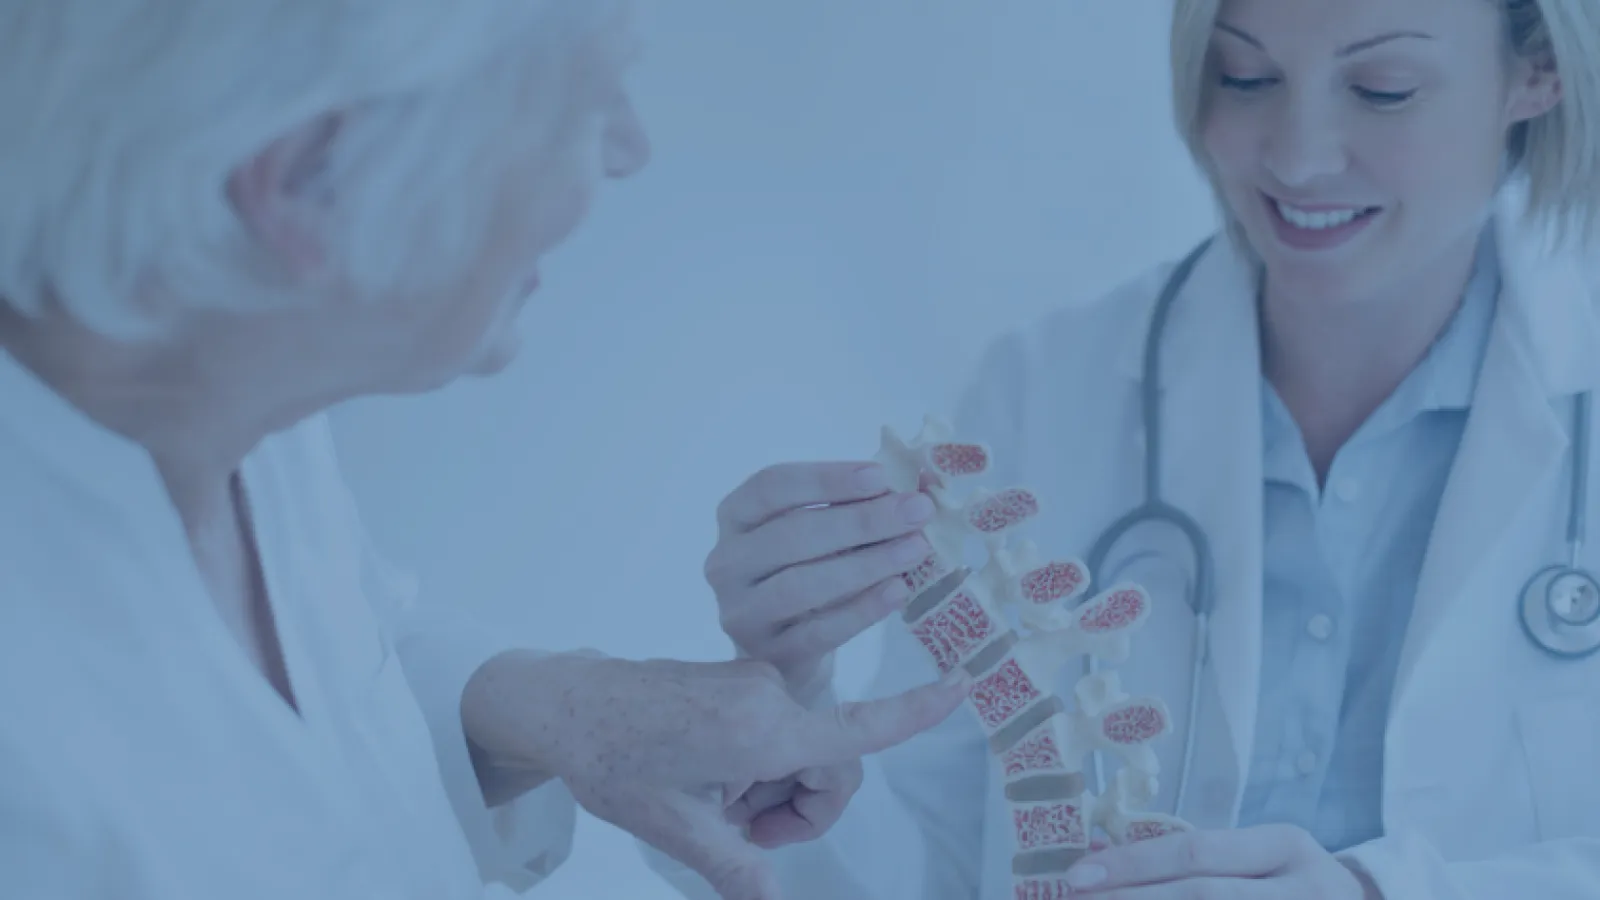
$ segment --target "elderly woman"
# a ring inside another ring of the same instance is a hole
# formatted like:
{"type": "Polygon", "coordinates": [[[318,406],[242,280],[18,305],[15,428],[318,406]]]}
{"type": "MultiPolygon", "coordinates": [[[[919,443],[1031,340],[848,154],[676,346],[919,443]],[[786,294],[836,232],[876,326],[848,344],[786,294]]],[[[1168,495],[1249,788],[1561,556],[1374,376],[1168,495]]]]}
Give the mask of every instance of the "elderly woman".
{"type": "MultiPolygon", "coordinates": [[[[994,752],[1037,747],[1020,727],[988,740],[976,716],[961,715],[879,758],[883,768],[824,839],[774,853],[792,893],[835,900],[1002,900],[1077,896],[1122,900],[1495,900],[1511,896],[1559,900],[1600,897],[1600,611],[1594,589],[1544,592],[1600,571],[1600,547],[1567,528],[1600,515],[1590,406],[1600,370],[1600,3],[1575,0],[1176,0],[1171,34],[1176,124],[1218,199],[1226,227],[1179,263],[1163,263],[1095,302],[1076,303],[992,344],[956,412],[959,431],[994,448],[994,486],[1024,484],[1055,500],[1028,529],[1049,554],[1081,554],[1105,587],[1130,579],[1148,588],[1154,609],[1117,673],[1128,693],[1165,699],[1174,732],[1156,743],[1161,785],[1150,808],[1180,814],[1195,830],[1089,853],[1093,831],[1071,812],[1096,785],[1074,760],[1036,763],[1051,773],[1009,785],[994,752]],[[1183,512],[1205,541],[1150,522],[1112,543],[1115,522],[1157,498],[1183,512]],[[1190,650],[1203,623],[1189,606],[1209,571],[1213,597],[1207,654],[1190,650]]],[[[770,614],[772,572],[809,572],[811,648],[835,646],[875,620],[892,585],[849,566],[887,541],[919,543],[920,521],[889,528],[893,509],[917,496],[875,499],[881,518],[800,509],[753,533],[726,532],[710,573],[728,633],[749,655],[778,664],[802,702],[827,695],[827,652],[802,652],[774,626],[809,606],[794,592],[780,618],[770,614]],[[805,543],[780,537],[802,517],[813,523],[805,543]]],[[[877,690],[913,683],[934,667],[908,628],[887,629],[877,690]]],[[[784,465],[779,480],[816,506],[832,502],[808,465],[784,465]]],[[[1003,636],[969,652],[985,683],[1003,679],[1003,636]]],[[[1069,699],[1082,672],[1074,659],[1047,687],[1069,699]]],[[[695,878],[661,865],[689,898],[706,896],[695,878]]]]}
{"type": "Polygon", "coordinates": [[[611,0],[369,4],[312,0],[4,0],[0,19],[0,494],[0,895],[23,898],[477,898],[534,885],[567,854],[576,800],[706,874],[729,899],[776,897],[740,826],[825,828],[859,781],[859,758],[936,724],[961,701],[961,684],[935,685],[869,705],[808,710],[788,699],[775,669],[758,661],[694,664],[532,651],[422,605],[370,549],[339,473],[323,410],[350,397],[431,390],[466,374],[497,372],[515,353],[513,322],[537,282],[538,260],[581,222],[599,176],[624,177],[643,166],[649,148],[621,81],[632,47],[627,4],[611,0]],[[752,785],[765,799],[758,810],[740,799],[752,785]]]}

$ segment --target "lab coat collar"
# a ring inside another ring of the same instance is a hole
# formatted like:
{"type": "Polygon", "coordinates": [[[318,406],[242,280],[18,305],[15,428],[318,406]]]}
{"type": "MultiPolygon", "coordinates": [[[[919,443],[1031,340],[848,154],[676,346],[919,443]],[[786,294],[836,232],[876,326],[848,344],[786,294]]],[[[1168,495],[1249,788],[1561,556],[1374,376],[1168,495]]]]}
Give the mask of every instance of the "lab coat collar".
{"type": "MultiPolygon", "coordinates": [[[[1600,292],[1600,269],[1578,245],[1558,243],[1551,230],[1533,227],[1526,220],[1528,192],[1525,182],[1513,181],[1502,190],[1491,218],[1502,292],[1494,330],[1504,330],[1526,358],[1547,395],[1555,398],[1600,386],[1600,292]]],[[[1252,254],[1224,230],[1202,256],[1171,311],[1161,355],[1163,382],[1193,374],[1200,367],[1213,365],[1218,346],[1236,347],[1240,337],[1216,334],[1217,323],[1234,320],[1235,306],[1255,307],[1257,265],[1252,254]]],[[[1121,349],[1119,369],[1135,381],[1142,380],[1148,320],[1145,327],[1130,330],[1121,349]]]]}
{"type": "Polygon", "coordinates": [[[1558,242],[1550,230],[1530,226],[1525,217],[1528,195],[1525,185],[1515,183],[1505,191],[1495,221],[1500,252],[1502,280],[1502,323],[1533,369],[1547,396],[1562,397],[1600,386],[1600,313],[1600,270],[1590,261],[1596,250],[1558,242]]]}

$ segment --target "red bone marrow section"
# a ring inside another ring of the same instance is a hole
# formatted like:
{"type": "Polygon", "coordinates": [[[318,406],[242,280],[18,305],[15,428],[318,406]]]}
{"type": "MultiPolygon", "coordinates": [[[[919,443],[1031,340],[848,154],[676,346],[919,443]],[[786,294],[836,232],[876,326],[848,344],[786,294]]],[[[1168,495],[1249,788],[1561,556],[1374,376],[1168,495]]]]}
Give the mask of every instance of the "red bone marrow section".
{"type": "Polygon", "coordinates": [[[1167,730],[1167,720],[1161,708],[1150,702],[1133,702],[1104,714],[1101,725],[1102,732],[1108,740],[1121,745],[1135,745],[1151,742],[1167,730]]]}
{"type": "Polygon", "coordinates": [[[1015,488],[1006,490],[982,500],[966,511],[967,519],[972,527],[985,534],[996,534],[1018,525],[1038,515],[1040,508],[1036,495],[1025,489],[1015,488]]]}
{"type": "Polygon", "coordinates": [[[990,463],[988,450],[983,445],[954,443],[940,443],[931,447],[928,456],[933,469],[940,474],[955,477],[969,476],[981,474],[988,470],[990,463]]]}
{"type": "Polygon", "coordinates": [[[1064,877],[1053,877],[1049,878],[1028,878],[1015,885],[1015,900],[1071,900],[1072,893],[1064,877]]]}
{"type": "Polygon", "coordinates": [[[970,593],[959,589],[940,607],[913,626],[913,633],[933,657],[940,671],[946,674],[961,665],[974,653],[1001,633],[1002,628],[970,593]]]}
{"type": "Polygon", "coordinates": [[[1173,833],[1181,832],[1186,830],[1178,824],[1165,818],[1142,818],[1136,817],[1129,820],[1124,829],[1123,838],[1126,843],[1135,843],[1149,840],[1173,833]]]}
{"type": "Polygon", "coordinates": [[[1083,808],[1076,800],[1014,809],[1013,816],[1018,848],[1024,852],[1052,847],[1087,848],[1089,841],[1088,829],[1083,808]]]}
{"type": "Polygon", "coordinates": [[[970,699],[981,720],[991,730],[998,729],[1046,694],[1035,684],[1014,658],[1008,658],[998,669],[976,682],[970,693],[970,699]]]}
{"type": "Polygon", "coordinates": [[[1005,774],[1008,778],[1036,771],[1060,771],[1066,766],[1050,721],[1015,745],[1001,757],[1005,774]]]}
{"type": "Polygon", "coordinates": [[[1148,612],[1149,602],[1147,595],[1139,588],[1128,587],[1115,590],[1084,605],[1078,620],[1080,630],[1090,633],[1100,633],[1124,629],[1132,626],[1148,612]]]}
{"type": "Polygon", "coordinates": [[[1087,581],[1087,573],[1081,565],[1071,562],[1053,562],[1024,574],[1021,580],[1021,592],[1024,598],[1035,604],[1046,605],[1070,596],[1082,588],[1087,581]]]}
{"type": "Polygon", "coordinates": [[[934,554],[929,556],[916,567],[900,576],[914,596],[935,583],[950,573],[951,569],[941,561],[938,555],[934,554]]]}

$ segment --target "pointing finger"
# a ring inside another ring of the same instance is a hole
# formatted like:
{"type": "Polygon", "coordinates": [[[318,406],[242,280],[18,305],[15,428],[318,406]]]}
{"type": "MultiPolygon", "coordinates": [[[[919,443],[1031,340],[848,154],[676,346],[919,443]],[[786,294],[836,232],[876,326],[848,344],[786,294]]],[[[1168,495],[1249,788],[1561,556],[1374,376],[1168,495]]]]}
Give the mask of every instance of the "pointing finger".
{"type": "Polygon", "coordinates": [[[941,723],[967,698],[972,678],[959,667],[940,681],[882,699],[851,703],[809,712],[799,720],[794,738],[789,743],[800,757],[792,769],[830,766],[851,762],[896,746],[941,723]]]}

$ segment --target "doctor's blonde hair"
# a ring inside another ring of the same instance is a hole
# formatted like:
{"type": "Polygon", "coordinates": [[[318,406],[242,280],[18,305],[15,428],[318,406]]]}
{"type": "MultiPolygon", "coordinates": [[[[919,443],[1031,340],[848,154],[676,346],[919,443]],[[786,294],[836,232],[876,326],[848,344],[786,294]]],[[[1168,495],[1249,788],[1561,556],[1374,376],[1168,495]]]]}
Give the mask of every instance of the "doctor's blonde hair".
{"type": "Polygon", "coordinates": [[[274,142],[337,115],[324,171],[307,174],[338,200],[334,236],[340,273],[362,298],[447,283],[467,266],[483,240],[500,174],[518,157],[557,149],[578,121],[567,85],[583,55],[627,13],[628,0],[408,0],[399,3],[370,0],[5,0],[0,9],[0,301],[27,316],[56,303],[70,317],[104,336],[156,338],[181,314],[201,308],[257,309],[296,302],[263,259],[226,195],[229,175],[274,142]]]}
{"type": "MultiPolygon", "coordinates": [[[[1595,0],[1481,0],[1502,8],[1507,57],[1554,65],[1561,77],[1563,95],[1558,106],[1542,117],[1517,125],[1510,136],[1507,157],[1513,175],[1527,179],[1529,214],[1561,236],[1586,241],[1600,240],[1600,3],[1595,0]]],[[[1194,160],[1209,177],[1210,169],[1202,138],[1206,108],[1215,81],[1210,50],[1212,35],[1223,0],[1175,0],[1171,32],[1172,88],[1176,124],[1194,160]]],[[[1230,228],[1237,228],[1222,204],[1230,228]]]]}

